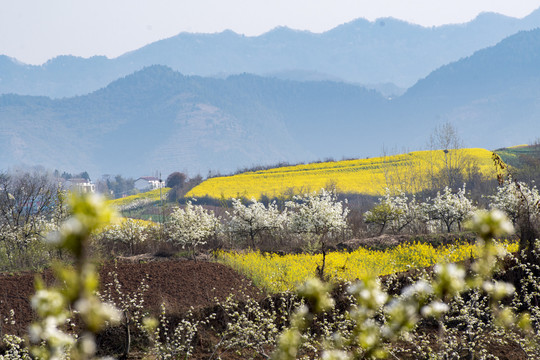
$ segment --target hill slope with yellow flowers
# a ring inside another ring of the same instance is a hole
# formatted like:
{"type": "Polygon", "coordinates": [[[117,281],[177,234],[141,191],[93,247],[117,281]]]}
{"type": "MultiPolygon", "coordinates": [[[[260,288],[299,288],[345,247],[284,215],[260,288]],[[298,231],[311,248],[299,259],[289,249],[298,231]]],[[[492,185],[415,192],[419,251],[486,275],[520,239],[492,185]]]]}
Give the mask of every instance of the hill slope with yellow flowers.
{"type": "Polygon", "coordinates": [[[457,169],[464,174],[475,171],[488,178],[496,178],[496,169],[492,158],[494,153],[485,149],[471,148],[469,149],[417,151],[403,154],[373,158],[304,164],[243,173],[235,175],[210,178],[191,190],[186,196],[191,197],[234,198],[242,197],[259,199],[263,196],[273,197],[317,191],[324,187],[335,187],[338,192],[359,194],[378,195],[384,193],[385,188],[392,188],[414,193],[427,189],[431,184],[429,179],[449,169],[457,169]]]}

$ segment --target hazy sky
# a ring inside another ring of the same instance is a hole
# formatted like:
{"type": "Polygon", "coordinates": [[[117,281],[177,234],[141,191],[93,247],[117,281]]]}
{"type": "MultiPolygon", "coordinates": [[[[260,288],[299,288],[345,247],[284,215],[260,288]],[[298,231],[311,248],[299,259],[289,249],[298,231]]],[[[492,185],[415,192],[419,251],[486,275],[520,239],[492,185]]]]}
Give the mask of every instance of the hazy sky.
{"type": "Polygon", "coordinates": [[[0,0],[0,53],[30,64],[40,64],[55,56],[68,54],[86,57],[97,55],[115,57],[154,41],[176,35],[180,32],[218,32],[228,29],[247,35],[258,35],[280,25],[292,28],[320,32],[360,17],[372,20],[381,17],[393,17],[426,26],[465,22],[474,18],[478,13],[488,11],[500,13],[515,17],[523,17],[540,7],[540,0],[0,0]]]}

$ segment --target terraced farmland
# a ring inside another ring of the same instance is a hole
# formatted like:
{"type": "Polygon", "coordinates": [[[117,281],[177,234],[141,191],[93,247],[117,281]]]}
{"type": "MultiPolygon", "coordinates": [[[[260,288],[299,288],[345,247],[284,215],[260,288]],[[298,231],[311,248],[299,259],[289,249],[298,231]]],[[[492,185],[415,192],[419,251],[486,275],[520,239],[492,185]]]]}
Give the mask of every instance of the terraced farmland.
{"type": "Polygon", "coordinates": [[[151,191],[139,193],[139,194],[129,196],[108,201],[108,205],[121,209],[124,207],[130,206],[137,203],[144,204],[160,201],[160,198],[166,198],[169,188],[162,188],[160,193],[160,189],[156,189],[151,191]]]}
{"type": "Polygon", "coordinates": [[[519,168],[523,167],[523,165],[528,163],[531,159],[535,159],[537,162],[540,157],[540,147],[539,143],[534,145],[519,145],[500,149],[495,151],[503,160],[507,165],[519,168]]]}
{"type": "Polygon", "coordinates": [[[442,171],[449,162],[460,161],[464,172],[474,168],[487,177],[496,177],[496,171],[492,158],[493,152],[483,149],[473,148],[447,151],[440,150],[432,151],[420,151],[404,154],[366,159],[349,160],[298,165],[244,173],[236,175],[210,178],[191,190],[186,197],[202,197],[223,198],[242,197],[259,199],[264,195],[271,197],[279,197],[289,194],[295,194],[315,191],[330,185],[335,186],[339,192],[375,195],[383,194],[385,187],[393,187],[414,193],[425,189],[430,185],[427,181],[428,175],[442,171]]]}

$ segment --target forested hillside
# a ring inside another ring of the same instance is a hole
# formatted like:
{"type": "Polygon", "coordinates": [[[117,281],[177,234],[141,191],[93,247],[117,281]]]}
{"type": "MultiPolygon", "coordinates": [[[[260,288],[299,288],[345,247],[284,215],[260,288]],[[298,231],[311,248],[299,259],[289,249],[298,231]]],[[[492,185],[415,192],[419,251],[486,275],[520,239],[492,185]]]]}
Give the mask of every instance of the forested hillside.
{"type": "Polygon", "coordinates": [[[0,96],[0,161],[7,166],[19,163],[36,164],[73,171],[87,170],[92,173],[123,173],[133,176],[160,170],[164,173],[180,170],[205,175],[210,170],[226,173],[240,168],[276,163],[380,156],[383,147],[395,147],[407,151],[425,148],[429,135],[438,124],[452,122],[459,130],[465,146],[492,149],[533,141],[540,131],[540,124],[538,120],[540,87],[540,29],[516,34],[493,47],[480,51],[469,57],[440,68],[421,81],[400,97],[390,100],[376,92],[359,86],[329,81],[302,82],[245,74],[232,76],[222,79],[183,75],[164,66],[152,66],[114,82],[105,88],[88,95],[54,100],[44,97],[6,95],[0,96]]]}

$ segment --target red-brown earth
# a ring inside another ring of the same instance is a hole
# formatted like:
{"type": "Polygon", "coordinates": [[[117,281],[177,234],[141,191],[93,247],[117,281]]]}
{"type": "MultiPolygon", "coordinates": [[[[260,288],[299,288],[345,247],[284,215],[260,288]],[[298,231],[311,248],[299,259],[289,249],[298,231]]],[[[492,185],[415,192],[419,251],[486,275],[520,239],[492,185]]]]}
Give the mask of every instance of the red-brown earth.
{"type": "MultiPolygon", "coordinates": [[[[207,309],[216,305],[216,299],[221,302],[232,293],[239,301],[247,296],[259,298],[263,295],[250,281],[227,266],[207,261],[177,260],[148,257],[136,257],[129,259],[121,259],[115,263],[109,262],[99,268],[102,286],[112,281],[111,273],[116,272],[124,293],[135,294],[139,289],[142,280],[146,278],[149,287],[144,296],[145,309],[156,315],[160,312],[161,303],[165,305],[168,314],[177,315],[184,313],[192,307],[204,314],[207,309]]],[[[35,273],[26,272],[0,274],[0,329],[2,334],[25,334],[29,325],[35,317],[30,306],[30,299],[34,291],[34,283],[35,273]],[[12,308],[15,313],[15,324],[3,322],[12,308]]],[[[201,337],[195,359],[208,359],[217,337],[208,329],[202,329],[201,337]]],[[[527,357],[517,346],[509,345],[508,347],[487,349],[501,359],[523,360],[527,357]]],[[[39,274],[49,285],[55,281],[51,270],[39,274]]],[[[244,355],[229,353],[224,355],[223,359],[242,359],[244,355]]],[[[407,282],[407,274],[400,274],[404,286],[407,282]]],[[[144,358],[144,354],[137,356],[137,350],[131,354],[136,358],[144,358]]],[[[411,359],[410,356],[404,355],[401,359],[411,359]]]]}
{"type": "MultiPolygon", "coordinates": [[[[144,295],[144,307],[152,313],[159,315],[161,304],[165,305],[167,313],[178,314],[185,312],[191,307],[198,309],[215,305],[215,297],[221,302],[232,293],[240,300],[246,295],[257,298],[262,294],[250,281],[230,268],[221,264],[206,261],[180,260],[165,260],[144,262],[122,261],[116,263],[105,263],[99,270],[102,287],[112,281],[112,272],[117,273],[124,294],[135,294],[139,289],[142,280],[148,277],[147,282],[149,288],[144,295]]],[[[2,333],[24,334],[34,317],[30,304],[30,299],[34,291],[34,281],[36,274],[31,272],[0,273],[0,314],[2,321],[2,333]],[[12,308],[15,313],[15,324],[4,323],[3,319],[7,317],[12,308]]],[[[49,285],[55,281],[52,271],[47,270],[39,274],[49,285]]]]}

